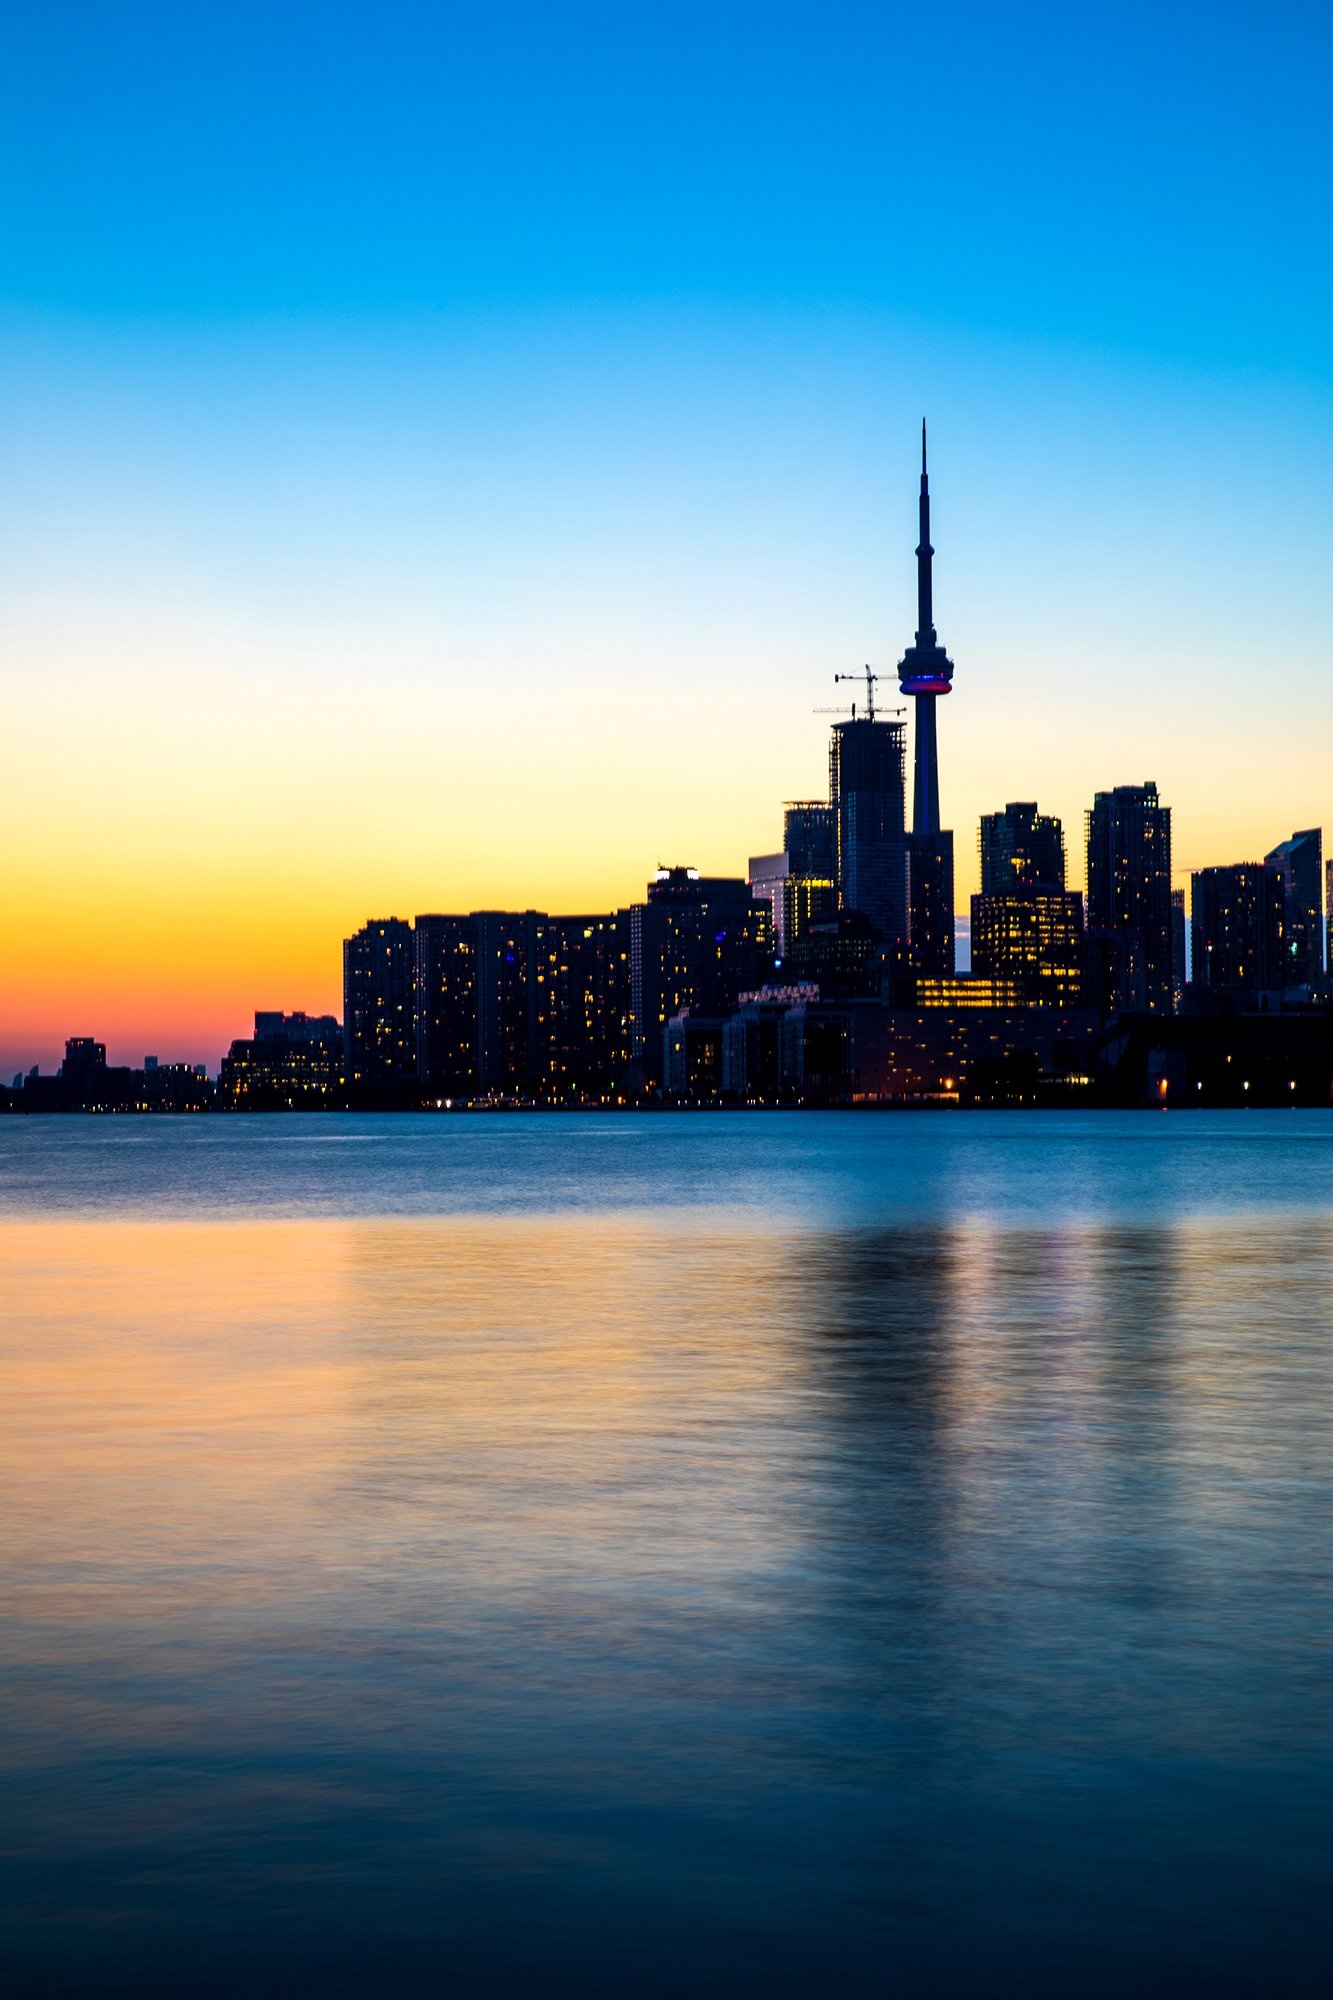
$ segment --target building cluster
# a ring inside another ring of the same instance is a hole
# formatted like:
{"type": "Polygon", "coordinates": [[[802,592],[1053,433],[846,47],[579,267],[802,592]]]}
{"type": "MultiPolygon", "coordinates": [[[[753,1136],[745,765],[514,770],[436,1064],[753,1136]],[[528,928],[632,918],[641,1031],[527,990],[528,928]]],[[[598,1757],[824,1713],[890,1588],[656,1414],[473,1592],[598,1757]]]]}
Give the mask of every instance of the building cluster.
{"type": "MultiPolygon", "coordinates": [[[[1172,886],[1171,813],[1152,782],[1098,791],[1084,820],[1085,892],[1069,887],[1063,826],[1032,802],[1012,802],[980,820],[980,890],[971,900],[969,969],[956,966],[953,834],[940,826],[937,709],[955,674],[934,627],[929,491],[923,426],[916,633],[897,668],[898,690],[915,708],[910,821],[905,721],[877,710],[878,675],[865,669],[865,700],[831,727],[828,799],[787,805],[780,849],[751,859],[747,877],[705,877],[689,866],[659,867],[642,900],[613,912],[573,916],[491,910],[371,920],[343,946],[344,1019],[263,1013],[222,1062],[215,1100],[222,1109],[690,1103],[1329,1102],[1333,1094],[1333,1011],[1325,968],[1324,870],[1320,829],[1298,831],[1258,861],[1196,871],[1189,904],[1172,886]]],[[[193,1109],[210,1088],[191,1070],[109,1071],[96,1043],[72,1042],[60,1077],[15,1079],[23,1108],[119,1108],[153,1101],[193,1109]]]]}

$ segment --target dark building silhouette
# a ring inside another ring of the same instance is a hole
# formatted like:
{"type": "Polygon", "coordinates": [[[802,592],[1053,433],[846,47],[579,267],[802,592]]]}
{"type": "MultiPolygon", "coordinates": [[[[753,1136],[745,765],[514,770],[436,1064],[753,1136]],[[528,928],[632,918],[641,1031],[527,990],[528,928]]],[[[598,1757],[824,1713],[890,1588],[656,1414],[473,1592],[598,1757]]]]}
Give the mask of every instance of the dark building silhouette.
{"type": "Polygon", "coordinates": [[[1265,865],[1276,869],[1281,879],[1283,894],[1283,958],[1280,985],[1286,989],[1309,987],[1321,978],[1325,968],[1324,933],[1322,829],[1314,828],[1294,833],[1265,856],[1265,865]]]}
{"type": "Polygon", "coordinates": [[[478,1051],[478,925],[472,915],[423,914],[415,919],[415,1039],[417,1076],[429,1095],[442,1098],[469,1098],[479,1090],[478,1051]]]}
{"type": "Polygon", "coordinates": [[[1192,877],[1192,943],[1193,983],[1196,988],[1225,995],[1242,1004],[1253,1004],[1262,993],[1279,988],[1284,967],[1283,934],[1283,883],[1278,869],[1255,863],[1196,870],[1192,877]]]}
{"type": "Polygon", "coordinates": [[[392,918],[368,921],[362,930],[344,942],[344,1003],[345,1075],[349,1091],[392,1094],[412,1084],[416,1071],[415,991],[415,946],[411,923],[392,918]]]}
{"type": "Polygon", "coordinates": [[[912,968],[919,976],[952,977],[955,965],[952,834],[940,826],[937,730],[937,700],[950,692],[954,667],[938,640],[933,621],[932,547],[930,540],[930,502],[926,450],[926,427],[923,420],[917,557],[918,623],[913,645],[906,651],[898,667],[900,690],[913,699],[915,711],[915,745],[912,831],[910,847],[910,923],[912,968]]]}
{"type": "Polygon", "coordinates": [[[252,1039],[234,1039],[219,1068],[218,1099],[223,1108],[238,1110],[327,1109],[339,1101],[342,1093],[345,1048],[342,1025],[332,1016],[309,1017],[303,1012],[258,1011],[252,1039]]]}
{"type": "Polygon", "coordinates": [[[1187,941],[1188,933],[1185,891],[1173,888],[1171,896],[1172,952],[1172,984],[1173,1008],[1178,1012],[1182,1004],[1189,978],[1187,941]]]}
{"type": "Polygon", "coordinates": [[[1003,895],[1016,889],[1045,888],[1063,889],[1066,885],[1066,863],[1061,820],[1039,813],[1036,802],[1011,802],[1001,811],[981,816],[979,842],[982,895],[1003,895]]]}
{"type": "Polygon", "coordinates": [[[1087,818],[1087,923],[1089,942],[1089,987],[1104,1015],[1128,1009],[1169,1014],[1172,1006],[1171,810],[1160,803],[1155,783],[1097,793],[1087,818]]]}
{"type": "Polygon", "coordinates": [[[868,918],[853,910],[846,910],[808,925],[798,937],[783,968],[794,981],[814,985],[822,998],[878,998],[882,985],[880,933],[868,918]]]}
{"type": "Polygon", "coordinates": [[[866,917],[877,929],[886,963],[891,967],[903,963],[910,944],[909,856],[905,819],[905,730],[900,722],[879,720],[871,713],[833,725],[830,749],[830,798],[836,833],[836,873],[839,907],[866,917]]]}
{"type": "Polygon", "coordinates": [[[143,1069],[107,1065],[105,1045],[88,1036],[67,1039],[64,1059],[57,1074],[42,1075],[35,1065],[25,1077],[15,1079],[15,1101],[10,1107],[28,1113],[100,1113],[197,1111],[211,1108],[215,1090],[203,1066],[181,1063],[159,1064],[154,1056],[145,1058],[143,1069]]]}
{"type": "Polygon", "coordinates": [[[477,1088],[482,1095],[496,1097],[531,1095],[536,1089],[535,1037],[537,928],[542,920],[536,912],[481,911],[472,914],[476,928],[477,1088]]]}
{"type": "Polygon", "coordinates": [[[734,1009],[740,992],[760,988],[772,967],[771,911],[767,902],[752,896],[748,883],[738,878],[701,878],[695,869],[679,866],[660,870],[648,889],[646,902],[629,910],[633,1055],[648,1083],[660,1084],[663,1078],[664,1032],[669,1021],[682,1012],[719,1018],[734,1009]]]}

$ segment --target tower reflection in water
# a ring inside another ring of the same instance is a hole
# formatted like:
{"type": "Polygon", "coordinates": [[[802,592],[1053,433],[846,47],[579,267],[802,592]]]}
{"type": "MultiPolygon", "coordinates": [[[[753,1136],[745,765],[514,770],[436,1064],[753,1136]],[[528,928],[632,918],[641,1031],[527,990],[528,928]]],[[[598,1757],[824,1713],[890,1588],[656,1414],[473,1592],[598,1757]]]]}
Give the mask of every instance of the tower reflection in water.
{"type": "Polygon", "coordinates": [[[5,1791],[5,1955],[15,1978],[122,1990],[394,1992],[469,1990],[951,1991],[1314,1990],[1327,1860],[1330,1453],[1329,1230],[1228,1224],[818,1229],[718,1212],[359,1222],[32,1224],[0,1228],[5,1663],[0,1710],[17,1778],[5,1791]]]}

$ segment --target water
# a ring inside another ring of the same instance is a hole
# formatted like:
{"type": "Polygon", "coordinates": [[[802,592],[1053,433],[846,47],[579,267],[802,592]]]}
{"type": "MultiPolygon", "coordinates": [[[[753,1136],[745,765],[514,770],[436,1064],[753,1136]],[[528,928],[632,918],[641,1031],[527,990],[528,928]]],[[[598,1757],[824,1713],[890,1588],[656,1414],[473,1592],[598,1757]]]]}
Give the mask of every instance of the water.
{"type": "Polygon", "coordinates": [[[22,1993],[1235,1994],[1324,1991],[1329,1949],[1333,1488],[1333,1117],[1263,1113],[0,1121],[0,1855],[0,1975],[22,1993]]]}

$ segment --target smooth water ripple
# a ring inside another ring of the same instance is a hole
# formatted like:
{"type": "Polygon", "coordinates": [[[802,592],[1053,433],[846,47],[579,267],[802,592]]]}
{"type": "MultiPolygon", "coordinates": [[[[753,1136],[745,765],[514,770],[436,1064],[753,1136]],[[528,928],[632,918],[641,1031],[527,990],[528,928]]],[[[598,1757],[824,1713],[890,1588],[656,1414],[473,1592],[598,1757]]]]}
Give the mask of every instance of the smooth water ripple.
{"type": "Polygon", "coordinates": [[[1223,1994],[1323,1992],[1328,1968],[1333,1594],[1333,1118],[1280,1114],[0,1120],[1,1970],[13,1992],[68,1993],[1223,1994]]]}

